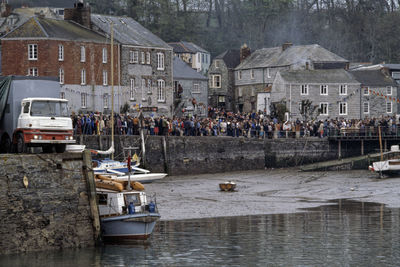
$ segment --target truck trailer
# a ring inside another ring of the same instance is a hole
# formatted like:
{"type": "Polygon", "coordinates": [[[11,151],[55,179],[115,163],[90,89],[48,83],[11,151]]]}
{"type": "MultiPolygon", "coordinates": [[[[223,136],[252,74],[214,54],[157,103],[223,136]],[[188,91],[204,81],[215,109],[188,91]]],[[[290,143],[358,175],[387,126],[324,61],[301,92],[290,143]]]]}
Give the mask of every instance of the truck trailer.
{"type": "Polygon", "coordinates": [[[19,76],[0,77],[0,153],[6,153],[13,152],[22,153],[27,152],[29,147],[41,147],[44,153],[52,152],[54,148],[59,153],[64,152],[67,144],[74,144],[72,121],[68,109],[68,101],[60,98],[60,85],[57,78],[45,77],[19,76]]]}

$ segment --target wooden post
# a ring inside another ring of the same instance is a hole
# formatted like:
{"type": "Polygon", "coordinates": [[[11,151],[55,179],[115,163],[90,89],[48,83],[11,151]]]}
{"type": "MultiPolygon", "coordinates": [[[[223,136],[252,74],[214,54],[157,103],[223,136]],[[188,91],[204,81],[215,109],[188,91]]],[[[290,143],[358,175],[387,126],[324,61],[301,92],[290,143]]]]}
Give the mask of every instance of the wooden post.
{"type": "Polygon", "coordinates": [[[99,212],[97,204],[96,189],[93,172],[89,169],[91,169],[92,160],[91,157],[90,150],[85,150],[83,153],[83,167],[82,165],[83,174],[86,180],[87,184],[88,196],[90,208],[94,231],[94,239],[96,243],[96,244],[100,242],[101,234],[100,223],[99,212]]]}
{"type": "Polygon", "coordinates": [[[364,155],[364,140],[361,140],[361,155],[364,155]]]}
{"type": "Polygon", "coordinates": [[[341,154],[341,140],[339,140],[338,143],[338,159],[341,159],[342,155],[341,154]]]}

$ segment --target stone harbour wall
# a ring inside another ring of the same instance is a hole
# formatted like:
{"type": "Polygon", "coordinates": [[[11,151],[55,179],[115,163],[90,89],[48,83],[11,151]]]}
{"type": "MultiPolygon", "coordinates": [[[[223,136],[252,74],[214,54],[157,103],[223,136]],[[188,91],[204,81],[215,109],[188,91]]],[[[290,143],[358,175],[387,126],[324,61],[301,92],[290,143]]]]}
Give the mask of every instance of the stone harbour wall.
{"type": "Polygon", "coordinates": [[[0,254],[7,254],[32,251],[84,247],[91,246],[95,244],[97,230],[92,216],[90,195],[87,176],[84,160],[85,153],[74,154],[65,153],[61,154],[29,154],[25,155],[11,154],[0,154],[0,218],[1,222],[0,233],[0,254]]]}
{"type": "MultiPolygon", "coordinates": [[[[146,136],[145,140],[146,154],[145,158],[146,168],[154,172],[166,172],[170,175],[181,175],[207,173],[212,173],[259,169],[288,167],[321,161],[337,159],[338,155],[338,145],[325,139],[315,138],[261,139],[247,138],[217,137],[209,136],[205,137],[177,136],[146,136]]],[[[141,152],[141,144],[139,136],[115,136],[115,145],[116,149],[115,158],[120,159],[124,158],[123,147],[138,147],[137,152],[141,152]]],[[[107,150],[111,144],[109,136],[83,136],[77,138],[80,144],[84,144],[89,148],[94,149],[107,150]]],[[[342,155],[344,156],[352,154],[343,147],[342,155]]]]}

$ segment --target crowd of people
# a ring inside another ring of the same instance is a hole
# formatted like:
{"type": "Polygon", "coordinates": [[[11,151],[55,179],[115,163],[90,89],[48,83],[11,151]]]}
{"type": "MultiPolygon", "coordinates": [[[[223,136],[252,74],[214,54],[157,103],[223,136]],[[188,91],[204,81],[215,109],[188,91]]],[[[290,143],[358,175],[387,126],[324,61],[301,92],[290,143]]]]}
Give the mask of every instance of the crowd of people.
{"type": "MultiPolygon", "coordinates": [[[[382,134],[388,134],[397,135],[399,125],[395,116],[388,116],[380,118],[367,118],[362,120],[354,119],[349,120],[343,119],[331,119],[302,121],[301,119],[282,121],[275,117],[268,116],[264,112],[242,113],[237,113],[227,112],[223,109],[209,108],[207,117],[187,116],[180,118],[176,117],[170,118],[163,116],[158,117],[150,116],[143,117],[143,127],[145,134],[152,135],[191,136],[222,136],[262,138],[308,137],[308,136],[323,137],[335,135],[348,135],[352,134],[365,135],[377,135],[378,126],[381,126],[382,134]]],[[[111,116],[98,113],[92,113],[83,115],[72,115],[74,134],[79,135],[111,135],[111,116]]],[[[121,114],[114,114],[114,134],[119,135],[138,135],[141,121],[137,115],[121,114]]]]}

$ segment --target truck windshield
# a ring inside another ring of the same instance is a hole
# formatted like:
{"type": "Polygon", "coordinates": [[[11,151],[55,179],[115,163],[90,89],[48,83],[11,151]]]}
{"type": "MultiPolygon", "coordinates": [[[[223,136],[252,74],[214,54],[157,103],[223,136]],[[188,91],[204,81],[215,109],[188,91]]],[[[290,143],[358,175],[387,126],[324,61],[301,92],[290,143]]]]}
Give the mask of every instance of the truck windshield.
{"type": "Polygon", "coordinates": [[[31,116],[53,117],[69,117],[68,111],[67,104],[66,102],[52,101],[33,101],[31,107],[31,116]]]}

